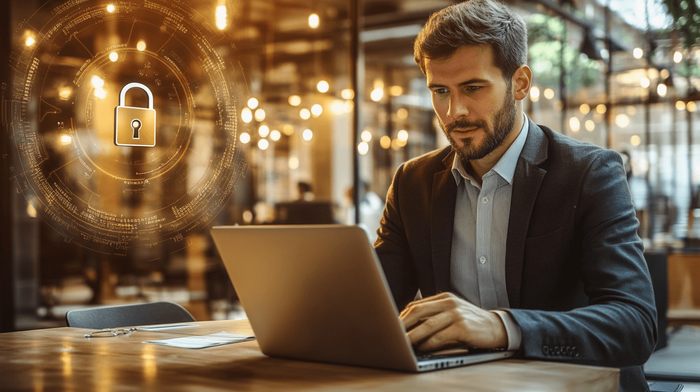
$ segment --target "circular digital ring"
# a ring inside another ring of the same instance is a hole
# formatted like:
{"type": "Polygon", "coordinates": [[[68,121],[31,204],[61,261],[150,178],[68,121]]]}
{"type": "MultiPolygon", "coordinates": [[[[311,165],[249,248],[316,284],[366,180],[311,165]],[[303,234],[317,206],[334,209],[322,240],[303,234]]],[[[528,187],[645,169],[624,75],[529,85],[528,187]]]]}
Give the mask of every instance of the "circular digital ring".
{"type": "Polygon", "coordinates": [[[21,167],[13,167],[12,177],[15,186],[33,201],[46,222],[69,241],[104,254],[125,255],[132,249],[155,249],[169,242],[174,249],[187,247],[190,232],[205,228],[227,203],[245,169],[241,154],[236,147],[237,118],[235,88],[242,75],[236,67],[235,48],[225,34],[215,29],[200,15],[182,2],[165,0],[147,0],[143,2],[113,2],[72,0],[47,2],[16,30],[14,47],[24,49],[13,54],[10,65],[14,71],[7,106],[8,131],[21,167]],[[119,94],[130,82],[137,86],[128,88],[121,103],[119,94]]]}

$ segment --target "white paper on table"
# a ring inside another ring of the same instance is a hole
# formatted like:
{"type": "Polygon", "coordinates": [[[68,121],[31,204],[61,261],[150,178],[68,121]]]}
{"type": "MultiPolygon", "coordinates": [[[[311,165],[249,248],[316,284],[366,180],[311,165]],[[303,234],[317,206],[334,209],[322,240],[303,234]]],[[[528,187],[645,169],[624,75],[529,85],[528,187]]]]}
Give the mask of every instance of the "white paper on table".
{"type": "Polygon", "coordinates": [[[191,336],[161,340],[148,341],[144,343],[150,343],[183,348],[198,349],[233,343],[241,342],[254,339],[254,336],[250,335],[243,335],[224,332],[221,332],[212,334],[200,336],[191,336]]]}
{"type": "Polygon", "coordinates": [[[158,325],[143,327],[137,327],[138,330],[145,331],[158,331],[170,329],[184,328],[195,327],[200,325],[194,324],[164,324],[162,325],[158,325]]]}

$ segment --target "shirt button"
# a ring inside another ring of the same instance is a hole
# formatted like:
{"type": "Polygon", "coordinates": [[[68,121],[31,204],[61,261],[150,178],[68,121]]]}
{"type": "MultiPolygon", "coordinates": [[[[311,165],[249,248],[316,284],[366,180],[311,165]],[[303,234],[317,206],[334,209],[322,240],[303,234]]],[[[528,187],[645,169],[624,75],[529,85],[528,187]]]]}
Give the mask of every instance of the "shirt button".
{"type": "Polygon", "coordinates": [[[482,256],[479,260],[481,264],[484,264],[486,261],[486,257],[482,256]]]}
{"type": "Polygon", "coordinates": [[[484,204],[488,203],[489,199],[486,197],[485,196],[482,200],[482,201],[484,204]]]}

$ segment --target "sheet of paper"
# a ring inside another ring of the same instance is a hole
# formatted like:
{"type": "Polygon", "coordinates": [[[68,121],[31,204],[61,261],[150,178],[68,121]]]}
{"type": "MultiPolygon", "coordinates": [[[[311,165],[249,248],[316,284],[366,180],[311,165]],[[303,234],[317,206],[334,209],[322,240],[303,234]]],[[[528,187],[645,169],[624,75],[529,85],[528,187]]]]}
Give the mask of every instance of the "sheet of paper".
{"type": "Polygon", "coordinates": [[[250,335],[243,335],[224,332],[220,332],[212,334],[200,336],[192,336],[160,340],[148,341],[144,343],[150,343],[183,348],[198,349],[240,342],[254,339],[254,336],[250,335]]]}
{"type": "Polygon", "coordinates": [[[171,329],[184,328],[199,326],[200,325],[192,324],[166,324],[162,325],[158,325],[143,327],[138,327],[138,330],[145,331],[158,331],[171,329]]]}

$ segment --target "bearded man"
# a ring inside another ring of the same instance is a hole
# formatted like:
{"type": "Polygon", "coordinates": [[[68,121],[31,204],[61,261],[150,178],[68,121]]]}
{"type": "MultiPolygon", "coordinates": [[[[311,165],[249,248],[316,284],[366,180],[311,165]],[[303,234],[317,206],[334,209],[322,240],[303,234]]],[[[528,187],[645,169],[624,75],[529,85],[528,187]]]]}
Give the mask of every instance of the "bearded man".
{"type": "Polygon", "coordinates": [[[419,351],[430,351],[456,344],[472,347],[517,349],[516,357],[621,368],[620,389],[624,391],[648,391],[641,367],[652,352],[657,340],[656,315],[652,287],[622,161],[619,153],[576,141],[530,120],[522,110],[533,79],[527,63],[527,30],[522,18],[494,0],[472,0],[450,6],[432,16],[417,37],[414,48],[415,60],[425,75],[435,112],[450,146],[406,162],[398,168],[390,188],[375,247],[412,344],[419,351]]]}

